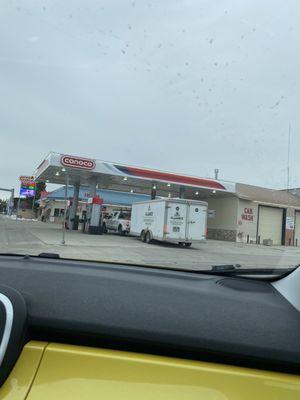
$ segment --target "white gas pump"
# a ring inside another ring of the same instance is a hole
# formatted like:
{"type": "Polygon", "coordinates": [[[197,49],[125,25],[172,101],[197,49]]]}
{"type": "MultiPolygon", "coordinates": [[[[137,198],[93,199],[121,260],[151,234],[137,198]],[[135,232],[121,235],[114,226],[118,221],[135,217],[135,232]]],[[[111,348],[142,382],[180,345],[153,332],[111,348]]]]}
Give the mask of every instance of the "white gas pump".
{"type": "Polygon", "coordinates": [[[86,233],[95,234],[101,234],[103,233],[102,224],[102,209],[103,199],[98,196],[97,197],[93,197],[88,199],[88,200],[85,225],[84,230],[86,233]]]}

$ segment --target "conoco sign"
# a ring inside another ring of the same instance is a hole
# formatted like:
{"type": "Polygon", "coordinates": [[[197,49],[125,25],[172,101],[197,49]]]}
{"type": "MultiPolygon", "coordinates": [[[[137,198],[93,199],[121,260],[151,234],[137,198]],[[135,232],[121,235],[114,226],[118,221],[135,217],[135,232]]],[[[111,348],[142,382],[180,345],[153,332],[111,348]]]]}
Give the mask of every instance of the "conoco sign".
{"type": "Polygon", "coordinates": [[[61,157],[60,161],[63,166],[68,167],[81,169],[92,170],[94,169],[96,165],[94,160],[78,157],[77,157],[65,155],[61,157]]]}
{"type": "Polygon", "coordinates": [[[20,176],[19,179],[20,181],[26,183],[33,182],[34,180],[34,176],[20,176]]]}

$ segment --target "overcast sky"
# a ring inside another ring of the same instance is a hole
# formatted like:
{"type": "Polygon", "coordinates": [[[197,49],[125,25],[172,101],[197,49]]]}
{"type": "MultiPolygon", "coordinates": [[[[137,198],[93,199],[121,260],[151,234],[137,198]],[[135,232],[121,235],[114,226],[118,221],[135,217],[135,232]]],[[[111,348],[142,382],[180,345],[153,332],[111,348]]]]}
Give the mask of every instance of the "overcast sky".
{"type": "Polygon", "coordinates": [[[198,0],[116,1],[14,1],[2,0],[0,15],[0,85],[1,91],[0,124],[0,187],[18,187],[18,175],[31,174],[49,151],[53,151],[203,176],[213,176],[213,168],[219,168],[222,179],[279,188],[286,187],[288,128],[291,122],[291,186],[300,186],[300,103],[299,99],[300,79],[300,0],[202,1],[198,0]]]}

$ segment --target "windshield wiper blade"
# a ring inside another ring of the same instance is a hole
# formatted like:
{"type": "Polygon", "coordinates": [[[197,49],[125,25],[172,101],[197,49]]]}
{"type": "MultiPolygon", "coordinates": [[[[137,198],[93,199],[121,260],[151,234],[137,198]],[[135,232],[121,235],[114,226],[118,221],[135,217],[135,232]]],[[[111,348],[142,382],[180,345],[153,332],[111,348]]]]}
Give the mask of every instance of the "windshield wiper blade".
{"type": "Polygon", "coordinates": [[[294,267],[290,268],[291,267],[285,268],[242,268],[242,265],[238,264],[226,264],[222,265],[213,265],[211,269],[203,271],[199,271],[207,274],[225,276],[249,276],[253,275],[258,276],[284,276],[288,274],[294,270],[294,267]]]}
{"type": "Polygon", "coordinates": [[[44,258],[59,259],[60,257],[61,256],[57,253],[51,253],[43,252],[39,254],[36,256],[40,258],[44,258]]]}
{"type": "Polygon", "coordinates": [[[37,255],[26,254],[14,253],[0,253],[0,256],[16,257],[31,258],[37,258],[35,257],[44,258],[59,259],[60,257],[61,256],[57,253],[51,253],[43,252],[37,255]]]}
{"type": "Polygon", "coordinates": [[[243,267],[239,264],[223,264],[219,265],[213,265],[211,269],[212,272],[217,272],[215,273],[224,272],[230,272],[237,271],[239,267],[240,268],[243,267]]]}

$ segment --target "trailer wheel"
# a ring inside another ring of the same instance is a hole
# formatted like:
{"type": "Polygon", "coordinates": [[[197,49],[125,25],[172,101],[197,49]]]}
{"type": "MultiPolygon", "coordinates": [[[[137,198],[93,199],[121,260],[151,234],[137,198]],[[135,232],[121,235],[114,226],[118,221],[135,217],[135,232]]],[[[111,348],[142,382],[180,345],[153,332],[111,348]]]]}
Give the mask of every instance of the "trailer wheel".
{"type": "Polygon", "coordinates": [[[190,247],[192,244],[193,243],[185,243],[185,247],[190,247]]]}
{"type": "Polygon", "coordinates": [[[184,243],[182,242],[178,242],[178,245],[181,247],[183,247],[184,243]]]}
{"type": "Polygon", "coordinates": [[[145,231],[143,230],[140,235],[141,241],[144,242],[145,242],[145,231]]]}
{"type": "Polygon", "coordinates": [[[148,231],[147,230],[145,237],[145,242],[148,244],[150,244],[152,240],[151,233],[148,231]]]}

